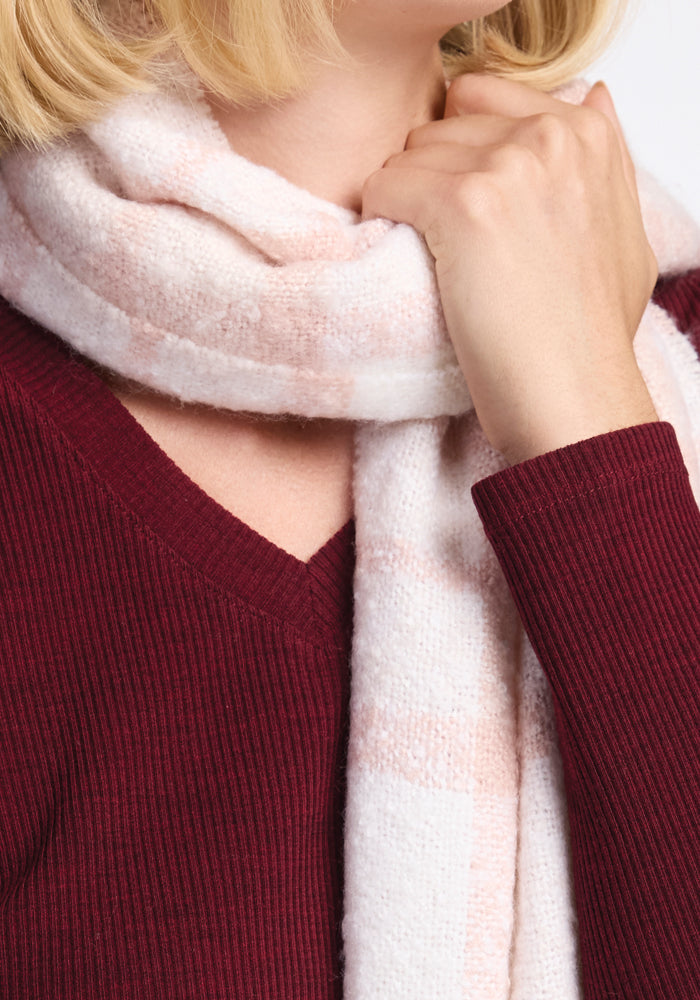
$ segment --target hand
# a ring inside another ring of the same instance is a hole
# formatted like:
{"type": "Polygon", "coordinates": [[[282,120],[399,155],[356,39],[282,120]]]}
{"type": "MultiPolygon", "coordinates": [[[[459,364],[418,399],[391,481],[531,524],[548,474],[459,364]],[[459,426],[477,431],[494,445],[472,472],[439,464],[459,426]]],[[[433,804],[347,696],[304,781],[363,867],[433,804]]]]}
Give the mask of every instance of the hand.
{"type": "Polygon", "coordinates": [[[445,119],[421,126],[409,134],[405,149],[367,179],[363,194],[363,216],[382,216],[414,226],[424,236],[436,262],[437,279],[448,329],[483,429],[493,445],[513,463],[596,434],[658,419],[632,352],[632,342],[659,272],[643,228],[633,165],[607,88],[596,84],[581,106],[572,106],[526,86],[493,77],[470,75],[458,78],[448,89],[445,119]]]}

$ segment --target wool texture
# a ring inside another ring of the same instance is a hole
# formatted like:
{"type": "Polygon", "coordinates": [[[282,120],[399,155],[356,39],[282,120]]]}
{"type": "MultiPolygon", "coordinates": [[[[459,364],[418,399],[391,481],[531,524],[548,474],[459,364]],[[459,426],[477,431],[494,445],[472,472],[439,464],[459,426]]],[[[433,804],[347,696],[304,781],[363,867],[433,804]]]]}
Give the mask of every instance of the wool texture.
{"type": "MultiPolygon", "coordinates": [[[[355,488],[357,547],[345,863],[345,996],[350,1000],[532,1000],[574,1000],[580,993],[567,844],[565,803],[550,694],[469,495],[472,484],[504,466],[480,429],[445,329],[431,256],[413,229],[381,220],[362,222],[352,213],[322,201],[233,153],[193,80],[183,73],[166,91],[129,97],[99,122],[47,152],[13,151],[0,161],[0,292],[16,306],[104,367],[180,399],[245,411],[357,420],[355,488]]],[[[663,310],[648,306],[634,346],[659,416],[673,424],[697,494],[700,433],[700,366],[692,348],[663,310]]],[[[647,178],[639,175],[645,223],[664,275],[700,265],[700,238],[692,221],[647,178]]],[[[564,99],[580,101],[588,88],[581,82],[560,93],[564,99]]]]}

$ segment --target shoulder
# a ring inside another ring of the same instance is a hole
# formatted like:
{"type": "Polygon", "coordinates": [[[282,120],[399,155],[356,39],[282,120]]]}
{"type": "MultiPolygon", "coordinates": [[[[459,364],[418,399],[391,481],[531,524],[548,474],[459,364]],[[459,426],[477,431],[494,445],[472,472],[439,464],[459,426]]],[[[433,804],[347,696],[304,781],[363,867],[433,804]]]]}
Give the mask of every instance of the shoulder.
{"type": "Polygon", "coordinates": [[[80,393],[83,380],[95,378],[83,359],[57,336],[21,312],[0,295],[0,382],[4,396],[20,399],[48,416],[57,410],[68,389],[80,393]]]}
{"type": "Polygon", "coordinates": [[[71,414],[79,414],[85,387],[94,376],[77,355],[71,351],[55,336],[30,320],[0,297],[0,523],[15,536],[32,510],[40,513],[36,525],[45,525],[49,514],[54,515],[78,481],[83,464],[76,443],[66,432],[66,421],[71,414]]]}

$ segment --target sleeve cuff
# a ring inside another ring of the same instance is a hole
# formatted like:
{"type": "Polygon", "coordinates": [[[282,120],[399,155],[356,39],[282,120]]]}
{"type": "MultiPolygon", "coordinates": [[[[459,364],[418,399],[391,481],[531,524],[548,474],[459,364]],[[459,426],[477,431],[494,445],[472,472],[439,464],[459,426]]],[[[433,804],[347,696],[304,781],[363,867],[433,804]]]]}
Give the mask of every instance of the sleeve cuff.
{"type": "Polygon", "coordinates": [[[628,486],[643,478],[688,476],[673,426],[664,422],[655,422],[622,429],[594,437],[533,458],[498,472],[476,483],[471,490],[479,514],[489,534],[507,530],[516,522],[544,513],[555,506],[581,502],[581,498],[618,486],[628,486]]]}

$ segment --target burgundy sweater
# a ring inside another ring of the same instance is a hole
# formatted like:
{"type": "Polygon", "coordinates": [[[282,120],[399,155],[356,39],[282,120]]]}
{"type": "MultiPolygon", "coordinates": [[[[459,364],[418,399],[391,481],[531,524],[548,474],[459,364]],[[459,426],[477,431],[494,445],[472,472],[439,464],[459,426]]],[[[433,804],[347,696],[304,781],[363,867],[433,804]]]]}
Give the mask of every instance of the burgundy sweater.
{"type": "MultiPolygon", "coordinates": [[[[337,1000],[342,994],[340,949],[343,771],[347,729],[353,552],[352,525],[346,526],[305,565],[276,547],[213,502],[168,459],[84,362],[45,332],[0,303],[0,582],[0,1000],[337,1000]]],[[[554,692],[567,789],[586,998],[700,998],[700,674],[700,518],[671,426],[655,423],[598,437],[511,468],[476,485],[475,501],[554,692]]],[[[700,272],[660,287],[657,297],[691,333],[699,334],[700,272]]]]}

